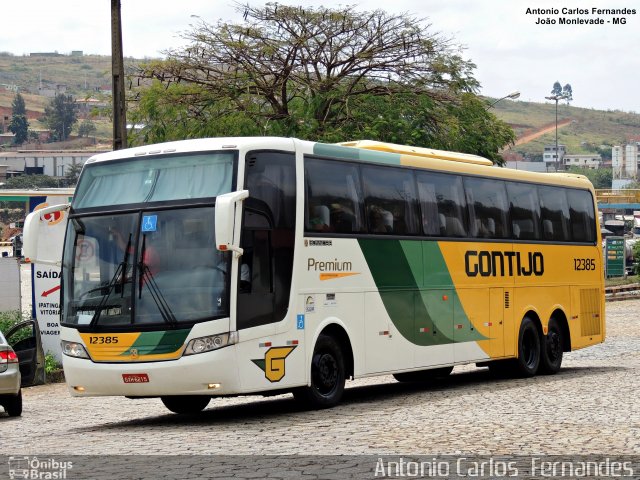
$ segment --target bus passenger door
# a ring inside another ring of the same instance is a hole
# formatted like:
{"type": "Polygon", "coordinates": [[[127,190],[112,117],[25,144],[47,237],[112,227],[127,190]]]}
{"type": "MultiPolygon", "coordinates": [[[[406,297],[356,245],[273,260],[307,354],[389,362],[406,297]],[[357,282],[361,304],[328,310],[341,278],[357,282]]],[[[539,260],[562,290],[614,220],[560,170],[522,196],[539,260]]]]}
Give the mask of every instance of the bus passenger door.
{"type": "Polygon", "coordinates": [[[238,330],[274,323],[274,301],[275,297],[272,279],[271,237],[272,233],[271,222],[266,214],[250,207],[251,202],[248,201],[245,209],[241,245],[245,253],[240,257],[237,314],[237,326],[238,330]]]}
{"type": "Polygon", "coordinates": [[[282,321],[287,316],[288,312],[293,264],[296,200],[295,171],[295,158],[294,153],[267,151],[258,151],[247,154],[246,165],[245,187],[249,192],[249,197],[244,203],[245,210],[241,246],[244,250],[239,272],[237,319],[237,329],[241,330],[282,321]]]}

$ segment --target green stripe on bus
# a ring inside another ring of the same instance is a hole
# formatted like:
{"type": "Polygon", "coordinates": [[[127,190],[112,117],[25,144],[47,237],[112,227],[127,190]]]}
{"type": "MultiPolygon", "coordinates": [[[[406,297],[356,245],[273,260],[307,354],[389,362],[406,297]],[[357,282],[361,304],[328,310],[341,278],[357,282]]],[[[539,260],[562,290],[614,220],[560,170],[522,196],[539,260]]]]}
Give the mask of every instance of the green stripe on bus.
{"type": "Polygon", "coordinates": [[[140,355],[152,355],[170,353],[177,351],[183,344],[191,329],[182,329],[180,330],[145,332],[141,333],[134,343],[129,350],[125,351],[122,355],[130,355],[131,348],[137,349],[140,355]]]}
{"type": "Polygon", "coordinates": [[[372,150],[367,150],[359,148],[348,147],[318,143],[314,145],[313,153],[317,155],[343,159],[377,163],[392,165],[401,165],[401,155],[395,153],[383,152],[372,150]]]}
{"type": "Polygon", "coordinates": [[[454,285],[437,242],[409,241],[378,239],[359,239],[358,241],[389,317],[402,336],[416,345],[423,346],[482,340],[486,338],[472,328],[456,293],[454,285]],[[463,329],[456,330],[454,340],[454,325],[464,325],[463,329]],[[424,264],[426,279],[421,276],[424,264]]]}

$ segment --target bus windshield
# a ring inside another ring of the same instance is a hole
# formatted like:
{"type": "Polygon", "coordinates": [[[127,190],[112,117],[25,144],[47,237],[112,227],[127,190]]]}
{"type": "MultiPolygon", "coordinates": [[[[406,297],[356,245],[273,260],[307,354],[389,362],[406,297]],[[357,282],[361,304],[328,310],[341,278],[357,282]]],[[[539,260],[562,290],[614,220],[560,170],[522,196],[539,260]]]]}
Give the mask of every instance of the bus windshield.
{"type": "Polygon", "coordinates": [[[131,213],[72,216],[68,224],[63,262],[64,303],[63,308],[63,323],[69,325],[102,328],[157,325],[168,328],[196,322],[229,316],[229,290],[230,254],[217,251],[214,240],[215,206],[193,206],[131,213]]]}
{"type": "Polygon", "coordinates": [[[102,162],[86,165],[76,190],[73,205],[74,210],[99,207],[152,202],[213,197],[230,192],[232,188],[233,169],[236,153],[231,151],[141,158],[135,160],[102,162]]]}

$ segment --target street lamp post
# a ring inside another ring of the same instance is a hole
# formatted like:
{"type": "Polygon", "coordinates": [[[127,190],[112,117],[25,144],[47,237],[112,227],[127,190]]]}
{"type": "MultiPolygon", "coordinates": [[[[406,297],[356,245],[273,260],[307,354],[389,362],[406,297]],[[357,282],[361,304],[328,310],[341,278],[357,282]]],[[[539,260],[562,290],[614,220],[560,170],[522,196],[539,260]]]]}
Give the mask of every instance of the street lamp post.
{"type": "Polygon", "coordinates": [[[568,94],[560,93],[562,94],[557,94],[550,96],[544,98],[550,100],[555,100],[555,146],[556,168],[556,173],[559,169],[559,162],[558,139],[558,101],[560,100],[569,98],[568,94]]]}
{"type": "Polygon", "coordinates": [[[516,99],[520,97],[520,93],[519,91],[515,91],[491,103],[487,108],[491,108],[499,102],[503,100],[508,98],[514,100],[512,99],[516,99]]]}

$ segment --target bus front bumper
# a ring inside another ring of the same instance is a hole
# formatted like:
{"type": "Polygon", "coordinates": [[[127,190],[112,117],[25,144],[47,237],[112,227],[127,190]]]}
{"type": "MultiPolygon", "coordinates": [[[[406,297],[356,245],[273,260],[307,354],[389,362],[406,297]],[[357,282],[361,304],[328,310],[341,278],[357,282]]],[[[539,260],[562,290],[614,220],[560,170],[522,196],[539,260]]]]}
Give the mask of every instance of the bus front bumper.
{"type": "Polygon", "coordinates": [[[176,360],[168,361],[129,363],[98,363],[85,359],[63,356],[63,365],[66,382],[72,396],[120,396],[143,397],[174,395],[226,395],[239,393],[240,385],[236,368],[231,367],[236,364],[236,350],[233,345],[215,351],[182,357],[176,360]]]}

